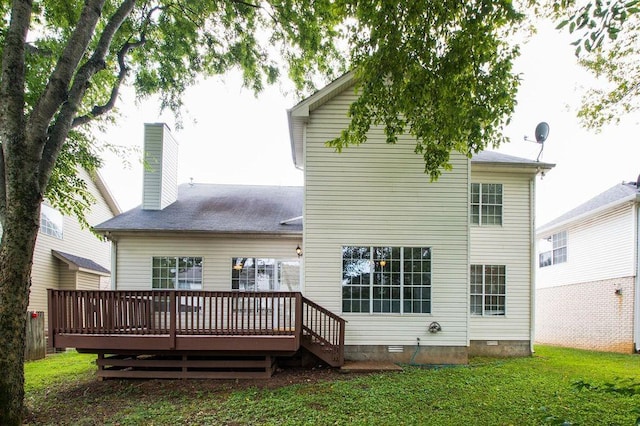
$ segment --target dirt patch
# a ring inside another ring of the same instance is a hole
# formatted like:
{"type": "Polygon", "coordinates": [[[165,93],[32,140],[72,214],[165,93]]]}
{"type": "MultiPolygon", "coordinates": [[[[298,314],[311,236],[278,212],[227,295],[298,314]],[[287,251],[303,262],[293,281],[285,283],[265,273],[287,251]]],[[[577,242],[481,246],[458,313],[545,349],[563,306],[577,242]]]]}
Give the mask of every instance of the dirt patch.
{"type": "Polygon", "coordinates": [[[223,400],[235,391],[250,389],[274,389],[299,384],[313,384],[341,380],[349,380],[366,374],[345,374],[336,369],[322,366],[315,368],[290,368],[278,369],[270,379],[250,379],[220,380],[207,379],[175,380],[151,379],[153,380],[125,379],[99,381],[95,376],[87,380],[62,385],[55,389],[51,389],[41,395],[34,395],[26,400],[28,412],[25,420],[26,424],[79,424],[90,425],[108,422],[111,415],[130,405],[132,400],[141,405],[150,405],[165,398],[197,396],[203,394],[223,400]]]}

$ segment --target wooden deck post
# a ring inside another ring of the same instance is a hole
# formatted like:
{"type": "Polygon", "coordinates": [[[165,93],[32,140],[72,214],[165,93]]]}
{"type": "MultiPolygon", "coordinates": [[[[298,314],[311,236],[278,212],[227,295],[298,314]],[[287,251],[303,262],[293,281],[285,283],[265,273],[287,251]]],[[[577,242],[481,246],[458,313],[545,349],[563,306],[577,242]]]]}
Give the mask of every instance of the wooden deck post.
{"type": "Polygon", "coordinates": [[[179,314],[179,309],[177,305],[177,300],[176,291],[171,291],[170,294],[170,327],[169,334],[170,334],[169,338],[170,340],[169,345],[169,349],[175,349],[176,345],[176,327],[177,317],[179,314]]]}
{"type": "Polygon", "coordinates": [[[48,309],[48,336],[47,347],[51,349],[52,352],[55,347],[54,340],[55,339],[54,332],[54,318],[55,314],[59,311],[58,306],[54,307],[53,302],[53,298],[52,289],[47,289],[48,309]]]}
{"type": "Polygon", "coordinates": [[[296,342],[295,343],[296,347],[300,347],[302,334],[303,322],[303,306],[302,295],[300,292],[296,292],[295,295],[295,338],[296,342]]]}

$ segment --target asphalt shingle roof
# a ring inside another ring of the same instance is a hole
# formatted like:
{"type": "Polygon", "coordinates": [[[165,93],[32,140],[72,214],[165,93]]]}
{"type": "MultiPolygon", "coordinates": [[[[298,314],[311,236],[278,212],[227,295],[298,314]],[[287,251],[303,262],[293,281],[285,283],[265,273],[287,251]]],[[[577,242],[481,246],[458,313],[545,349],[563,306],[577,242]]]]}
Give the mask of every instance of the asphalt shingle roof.
{"type": "Polygon", "coordinates": [[[556,218],[542,226],[540,228],[548,228],[572,219],[605,206],[627,198],[635,194],[640,194],[634,182],[630,183],[621,183],[614,186],[582,204],[556,218]]]}
{"type": "Polygon", "coordinates": [[[69,264],[72,264],[80,268],[95,271],[101,273],[110,274],[110,271],[90,259],[62,252],[56,250],[52,250],[53,254],[60,259],[69,264]]]}
{"type": "Polygon", "coordinates": [[[303,187],[243,185],[195,184],[181,184],[178,189],[178,200],[162,210],[144,210],[139,206],[94,227],[98,232],[137,231],[162,231],[218,233],[293,234],[302,234],[302,220],[298,219],[281,225],[282,221],[302,216],[303,196],[303,187]]]}

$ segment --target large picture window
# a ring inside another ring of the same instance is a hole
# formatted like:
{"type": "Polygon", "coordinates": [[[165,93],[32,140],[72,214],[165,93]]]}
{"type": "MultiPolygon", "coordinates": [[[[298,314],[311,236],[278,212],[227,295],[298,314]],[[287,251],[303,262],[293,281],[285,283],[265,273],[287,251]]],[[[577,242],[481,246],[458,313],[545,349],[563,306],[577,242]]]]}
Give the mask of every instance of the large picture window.
{"type": "Polygon", "coordinates": [[[153,257],[152,264],[152,289],[171,289],[202,290],[202,257],[168,257],[153,257]]]}
{"type": "Polygon", "coordinates": [[[497,316],[505,316],[506,292],[506,267],[503,265],[470,265],[470,307],[472,315],[497,316]]]}
{"type": "Polygon", "coordinates": [[[63,217],[61,213],[57,210],[45,204],[41,204],[40,225],[40,232],[46,235],[52,236],[59,239],[63,239],[63,217]]]}
{"type": "Polygon", "coordinates": [[[232,275],[231,286],[232,290],[257,291],[300,291],[300,264],[299,260],[281,260],[269,258],[259,258],[238,257],[232,258],[231,267],[232,275]]]}
{"type": "Polygon", "coordinates": [[[562,231],[540,241],[539,246],[540,251],[539,258],[539,267],[544,267],[566,262],[567,260],[567,231],[562,231]]]}
{"type": "Polygon", "coordinates": [[[471,197],[470,213],[471,223],[479,225],[502,225],[502,219],[503,191],[502,184],[471,183],[471,197]]]}
{"type": "Polygon", "coordinates": [[[342,250],[342,311],[348,313],[431,313],[431,249],[427,247],[379,247],[345,246],[342,250]]]}

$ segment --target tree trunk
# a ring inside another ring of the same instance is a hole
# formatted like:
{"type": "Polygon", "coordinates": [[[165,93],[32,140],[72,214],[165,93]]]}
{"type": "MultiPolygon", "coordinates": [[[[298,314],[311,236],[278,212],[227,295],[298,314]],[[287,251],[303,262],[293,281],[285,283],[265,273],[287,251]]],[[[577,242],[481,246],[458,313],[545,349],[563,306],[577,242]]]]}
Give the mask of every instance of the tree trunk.
{"type": "Polygon", "coordinates": [[[7,194],[6,218],[0,248],[0,425],[21,425],[24,413],[24,364],[26,313],[29,298],[30,276],[33,254],[39,226],[40,204],[42,200],[41,192],[38,187],[35,168],[26,166],[27,160],[23,151],[21,161],[16,162],[12,161],[5,164],[6,175],[10,176],[7,194]]]}

